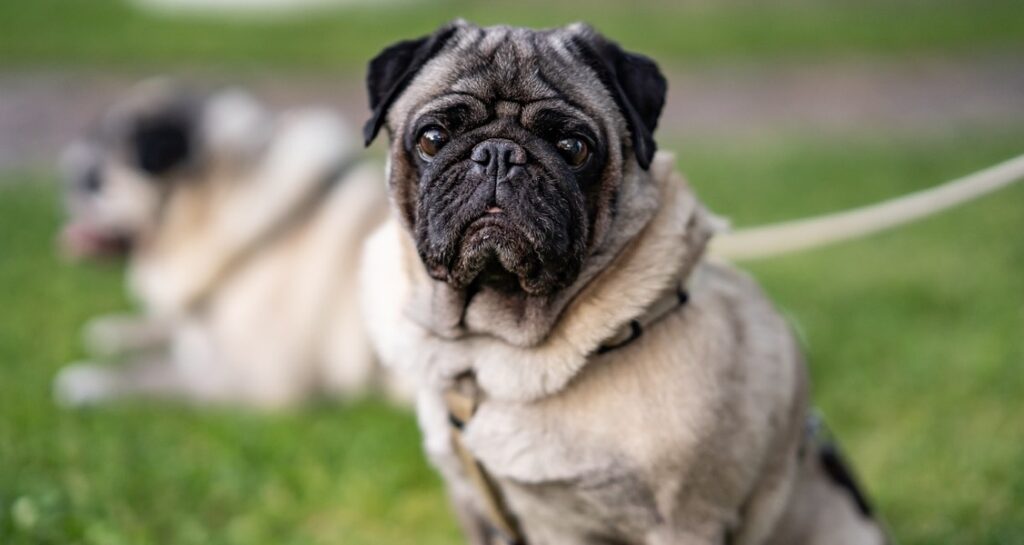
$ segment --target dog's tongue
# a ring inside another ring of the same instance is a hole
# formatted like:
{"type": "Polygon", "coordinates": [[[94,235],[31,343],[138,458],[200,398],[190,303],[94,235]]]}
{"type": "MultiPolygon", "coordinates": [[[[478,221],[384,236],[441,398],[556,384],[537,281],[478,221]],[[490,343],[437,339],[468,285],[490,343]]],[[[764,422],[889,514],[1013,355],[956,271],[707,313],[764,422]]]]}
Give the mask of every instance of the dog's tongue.
{"type": "Polygon", "coordinates": [[[59,236],[59,246],[64,255],[75,260],[94,257],[108,257],[123,254],[126,248],[126,241],[120,237],[107,235],[86,225],[78,223],[69,223],[62,230],[59,236]]]}

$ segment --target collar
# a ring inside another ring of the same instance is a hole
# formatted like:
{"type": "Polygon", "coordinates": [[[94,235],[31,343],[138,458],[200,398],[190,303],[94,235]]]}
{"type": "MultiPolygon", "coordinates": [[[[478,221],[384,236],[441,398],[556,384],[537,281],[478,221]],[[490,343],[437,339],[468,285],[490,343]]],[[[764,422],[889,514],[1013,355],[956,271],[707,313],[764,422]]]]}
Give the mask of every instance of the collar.
{"type": "Polygon", "coordinates": [[[646,328],[648,328],[672,311],[679,307],[684,306],[689,300],[689,292],[686,286],[686,282],[682,282],[670,288],[649,307],[645,313],[620,327],[619,331],[600,345],[597,351],[598,354],[603,354],[623,347],[631,343],[641,336],[646,328]]]}

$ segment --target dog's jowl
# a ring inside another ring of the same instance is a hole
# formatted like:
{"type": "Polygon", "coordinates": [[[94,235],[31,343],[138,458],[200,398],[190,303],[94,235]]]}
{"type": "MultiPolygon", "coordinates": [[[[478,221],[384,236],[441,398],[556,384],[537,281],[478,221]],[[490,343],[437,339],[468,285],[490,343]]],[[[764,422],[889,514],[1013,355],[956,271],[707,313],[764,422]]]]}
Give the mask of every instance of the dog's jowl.
{"type": "Polygon", "coordinates": [[[666,93],[666,81],[652,60],[626,51],[583,24],[541,31],[455,22],[424,38],[394,44],[370,62],[368,80],[372,116],[364,130],[368,142],[387,130],[393,216],[369,241],[363,263],[365,315],[376,345],[386,362],[420,378],[419,414],[428,453],[443,474],[465,529],[472,543],[587,544],[876,544],[886,539],[845,470],[838,472],[807,422],[809,414],[804,362],[787,325],[749,277],[702,256],[714,222],[674,167],[674,157],[656,150],[653,136],[666,93]]]}

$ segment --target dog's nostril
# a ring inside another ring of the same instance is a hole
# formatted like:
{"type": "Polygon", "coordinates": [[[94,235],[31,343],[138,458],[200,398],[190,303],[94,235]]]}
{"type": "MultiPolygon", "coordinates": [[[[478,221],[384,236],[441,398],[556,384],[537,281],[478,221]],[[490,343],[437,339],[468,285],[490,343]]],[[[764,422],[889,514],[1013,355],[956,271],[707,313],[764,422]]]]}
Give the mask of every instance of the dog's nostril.
{"type": "Polygon", "coordinates": [[[478,163],[482,165],[487,165],[490,161],[491,153],[488,147],[483,145],[477,145],[472,151],[471,158],[473,161],[478,163]]]}
{"type": "Polygon", "coordinates": [[[472,149],[471,158],[474,162],[486,166],[497,166],[502,170],[513,165],[524,165],[527,161],[527,154],[524,148],[513,141],[501,139],[491,139],[478,144],[472,149]]]}
{"type": "Polygon", "coordinates": [[[527,155],[525,150],[519,145],[514,144],[506,150],[506,155],[505,159],[508,164],[519,165],[527,164],[527,155]]]}

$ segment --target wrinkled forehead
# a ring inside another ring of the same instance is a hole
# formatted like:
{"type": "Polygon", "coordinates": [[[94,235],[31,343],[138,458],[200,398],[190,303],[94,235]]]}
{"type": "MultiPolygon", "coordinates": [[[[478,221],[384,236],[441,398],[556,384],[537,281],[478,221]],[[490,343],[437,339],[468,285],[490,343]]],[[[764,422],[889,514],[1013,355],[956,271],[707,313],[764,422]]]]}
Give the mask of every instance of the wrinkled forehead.
{"type": "Polygon", "coordinates": [[[122,111],[115,106],[89,123],[74,140],[65,147],[60,158],[60,164],[65,173],[73,173],[94,167],[101,163],[118,157],[124,153],[130,136],[133,117],[124,115],[122,111]]]}
{"type": "Polygon", "coordinates": [[[576,36],[571,27],[549,30],[500,27],[478,28],[462,28],[442,53],[427,63],[391,109],[390,125],[400,131],[404,125],[429,112],[460,105],[492,109],[499,104],[503,107],[519,107],[526,114],[544,109],[557,110],[572,116],[587,118],[601,124],[616,123],[608,114],[615,111],[614,101],[593,70],[579,58],[572,42],[576,36]]]}

